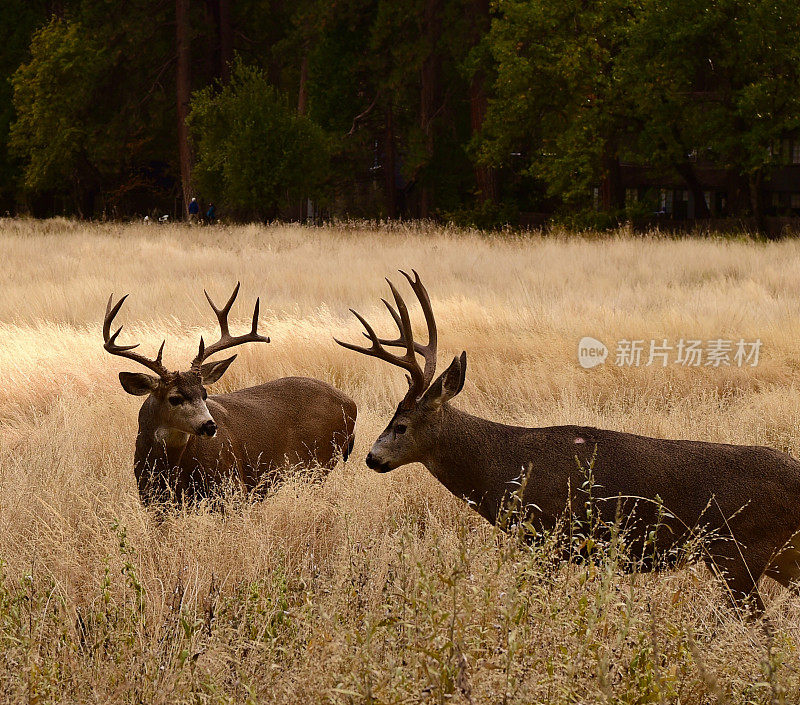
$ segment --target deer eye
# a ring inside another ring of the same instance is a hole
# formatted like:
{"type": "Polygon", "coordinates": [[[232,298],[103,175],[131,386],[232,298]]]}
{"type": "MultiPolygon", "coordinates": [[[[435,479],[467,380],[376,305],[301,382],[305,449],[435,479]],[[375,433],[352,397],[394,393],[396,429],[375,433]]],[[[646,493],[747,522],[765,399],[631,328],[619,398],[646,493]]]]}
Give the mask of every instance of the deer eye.
{"type": "Polygon", "coordinates": [[[173,406],[177,406],[181,404],[183,402],[183,398],[180,396],[170,396],[168,399],[169,403],[173,406]]]}
{"type": "Polygon", "coordinates": [[[396,434],[403,434],[407,431],[407,426],[404,424],[396,424],[394,429],[396,434]]]}
{"type": "Polygon", "coordinates": [[[205,400],[206,400],[208,396],[207,392],[204,387],[202,391],[202,399],[205,400]]]}

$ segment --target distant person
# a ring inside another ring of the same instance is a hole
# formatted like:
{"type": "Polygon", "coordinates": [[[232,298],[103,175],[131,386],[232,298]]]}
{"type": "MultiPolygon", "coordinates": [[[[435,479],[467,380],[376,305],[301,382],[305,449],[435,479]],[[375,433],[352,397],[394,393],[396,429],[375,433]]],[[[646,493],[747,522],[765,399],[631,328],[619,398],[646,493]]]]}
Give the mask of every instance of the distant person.
{"type": "Polygon", "coordinates": [[[190,224],[193,223],[197,220],[200,208],[196,198],[193,197],[188,207],[188,220],[190,224]]]}
{"type": "Polygon", "coordinates": [[[209,224],[213,224],[216,219],[216,209],[214,204],[210,203],[208,209],[206,213],[206,219],[209,224]]]}

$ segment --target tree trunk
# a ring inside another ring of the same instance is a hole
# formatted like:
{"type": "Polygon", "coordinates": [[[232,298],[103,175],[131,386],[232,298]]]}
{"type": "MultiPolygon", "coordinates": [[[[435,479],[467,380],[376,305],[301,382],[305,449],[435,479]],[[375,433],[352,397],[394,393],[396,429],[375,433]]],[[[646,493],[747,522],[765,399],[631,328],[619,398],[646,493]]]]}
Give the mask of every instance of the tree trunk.
{"type": "Polygon", "coordinates": [[[184,216],[188,216],[188,207],[191,196],[191,179],[192,157],[186,120],[188,116],[191,90],[191,80],[190,67],[191,55],[190,32],[188,12],[189,0],[176,0],[176,36],[177,58],[176,90],[177,108],[177,130],[182,192],[184,207],[184,216]]]}
{"type": "Polygon", "coordinates": [[[55,16],[60,19],[64,19],[65,15],[65,11],[64,4],[63,0],[53,0],[48,3],[49,16],[55,16]]]}
{"type": "Polygon", "coordinates": [[[392,219],[398,217],[396,178],[396,143],[393,118],[393,109],[391,101],[386,108],[384,142],[384,188],[385,206],[387,218],[392,219]]]}
{"type": "Polygon", "coordinates": [[[298,104],[297,111],[299,115],[305,115],[307,110],[308,90],[307,91],[308,76],[309,56],[307,52],[303,56],[300,67],[299,87],[298,96],[298,104]]]}
{"type": "Polygon", "coordinates": [[[605,145],[602,160],[601,184],[600,188],[602,209],[607,212],[622,210],[624,206],[624,190],[622,186],[621,172],[618,153],[615,144],[610,141],[605,145]]]}
{"type": "MultiPolygon", "coordinates": [[[[488,107],[488,96],[485,88],[486,78],[484,71],[479,67],[471,78],[469,90],[471,126],[471,134],[474,138],[481,131],[488,107]]],[[[498,184],[497,173],[494,168],[479,164],[476,159],[474,166],[474,172],[476,181],[478,202],[496,202],[498,195],[498,184]]],[[[490,10],[490,0],[473,0],[472,6],[473,12],[473,27],[472,46],[478,45],[489,28],[490,10]]]]}
{"type": "MultiPolygon", "coordinates": [[[[427,53],[422,65],[421,80],[420,126],[425,136],[426,168],[430,163],[434,153],[434,120],[440,96],[441,57],[439,51],[439,42],[441,34],[441,0],[426,0],[424,14],[425,39],[427,53]]],[[[431,187],[428,181],[428,175],[423,173],[421,178],[420,217],[425,218],[429,217],[433,208],[433,196],[431,187]]]]}
{"type": "MultiPolygon", "coordinates": [[[[305,115],[307,110],[307,100],[308,98],[307,91],[309,56],[307,52],[303,55],[300,68],[297,111],[298,115],[305,115]]],[[[308,218],[308,198],[302,198],[300,206],[300,218],[301,222],[306,222],[308,218]]]]}
{"type": "Polygon", "coordinates": [[[702,219],[710,218],[711,214],[708,205],[705,200],[704,192],[693,167],[690,162],[685,162],[675,166],[678,173],[685,182],[693,195],[695,206],[695,218],[702,219]]]}
{"type": "MultiPolygon", "coordinates": [[[[485,89],[483,76],[476,74],[472,79],[470,87],[471,129],[473,137],[479,133],[482,128],[488,105],[488,101],[485,89]]],[[[479,202],[496,202],[498,195],[498,186],[497,171],[492,167],[481,164],[476,161],[474,165],[474,170],[477,188],[477,197],[479,202]]]]}
{"type": "Polygon", "coordinates": [[[83,201],[84,195],[81,189],[81,180],[76,176],[73,180],[72,196],[73,204],[73,209],[79,220],[84,220],[83,205],[83,201]]]}
{"type": "Polygon", "coordinates": [[[233,38],[231,22],[231,11],[230,0],[219,0],[219,27],[220,49],[220,75],[223,82],[227,84],[230,80],[231,74],[231,65],[233,61],[233,38]]]}
{"type": "Polygon", "coordinates": [[[763,182],[763,171],[759,169],[754,173],[750,174],[748,182],[751,210],[756,229],[760,233],[766,233],[771,236],[767,231],[763,208],[762,188],[763,182]]]}

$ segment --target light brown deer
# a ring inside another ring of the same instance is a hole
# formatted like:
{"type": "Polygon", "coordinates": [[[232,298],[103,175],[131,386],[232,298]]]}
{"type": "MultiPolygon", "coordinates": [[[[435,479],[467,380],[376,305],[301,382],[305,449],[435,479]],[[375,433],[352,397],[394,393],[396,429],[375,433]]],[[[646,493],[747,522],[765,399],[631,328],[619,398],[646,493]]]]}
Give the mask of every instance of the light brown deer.
{"type": "MultiPolygon", "coordinates": [[[[383,473],[408,463],[421,462],[451,493],[464,499],[492,524],[501,522],[509,496],[521,486],[521,503],[536,528],[550,532],[561,524],[567,507],[585,506],[587,471],[591,467],[592,487],[601,525],[612,527],[621,520],[630,555],[643,557],[652,550],[664,560],[637,560],[640,570],[656,569],[675,563],[678,548],[700,527],[708,538],[704,544],[704,559],[727,583],[732,600],[738,605],[751,596],[754,609],[760,612],[764,607],[755,585],[763,573],[788,586],[800,577],[800,462],[768,447],[742,446],[686,440],[668,440],[588,427],[568,426],[529,428],[504,425],[465,413],[449,403],[464,387],[467,354],[462,352],[434,382],[437,347],[437,331],[430,299],[416,272],[413,279],[403,271],[419,300],[429,329],[427,346],[414,341],[407,305],[390,281],[396,307],[383,300],[401,333],[396,340],[380,339],[364,318],[353,311],[364,326],[372,346],[364,348],[336,340],[342,346],[386,361],[408,372],[409,389],[383,433],[376,440],[365,461],[370,468],[383,473]],[[386,348],[404,348],[402,356],[386,348]],[[648,532],[658,526],[654,540],[648,532]],[[422,369],[417,354],[425,361],[422,369]]],[[[575,518],[567,516],[566,526],[575,518]]]]}
{"type": "Polygon", "coordinates": [[[113,304],[113,295],[109,298],[103,328],[104,348],[110,353],[142,364],[156,374],[121,372],[119,376],[122,386],[129,394],[147,397],[140,410],[134,462],[134,469],[141,499],[146,503],[160,499],[197,500],[224,483],[232,481],[247,490],[261,489],[269,475],[287,464],[316,464],[329,469],[335,464],[340,452],[345,459],[353,447],[356,405],[350,398],[323,381],[299,377],[284,378],[225,394],[208,396],[205,387],[220,379],[237,355],[215,362],[205,362],[210,357],[224,350],[249,342],[269,343],[269,338],[258,335],[259,301],[255,304],[250,333],[232,337],[229,331],[228,315],[239,291],[239,283],[225,306],[219,310],[206,291],[206,297],[216,315],[221,332],[219,341],[206,347],[201,336],[198,355],[187,372],[171,372],[162,364],[163,342],[154,360],[131,351],[139,345],[119,345],[116,341],[123,327],[111,334],[111,325],[128,295],[113,304]]]}

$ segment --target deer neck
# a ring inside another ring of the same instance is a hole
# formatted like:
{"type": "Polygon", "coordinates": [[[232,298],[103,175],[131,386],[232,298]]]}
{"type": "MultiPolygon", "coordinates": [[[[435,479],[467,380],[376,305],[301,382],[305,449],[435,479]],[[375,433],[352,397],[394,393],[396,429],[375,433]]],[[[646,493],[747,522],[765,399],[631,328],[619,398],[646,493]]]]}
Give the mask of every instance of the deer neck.
{"type": "Polygon", "coordinates": [[[446,403],[442,406],[440,419],[434,430],[433,442],[425,458],[421,461],[436,478],[453,494],[464,499],[491,523],[495,523],[503,498],[513,487],[506,488],[502,479],[498,480],[499,470],[496,466],[497,454],[502,452],[504,444],[502,437],[502,426],[459,410],[446,403]]]}
{"type": "Polygon", "coordinates": [[[179,466],[181,457],[190,439],[190,435],[182,431],[159,424],[153,412],[153,405],[149,399],[142,405],[139,415],[139,429],[136,447],[145,450],[151,461],[162,460],[166,461],[169,467],[179,466]]]}
{"type": "Polygon", "coordinates": [[[179,496],[181,488],[180,473],[174,473],[175,469],[181,467],[181,461],[189,439],[188,435],[161,427],[155,418],[152,405],[146,400],[139,411],[139,424],[134,457],[134,471],[140,496],[146,504],[155,498],[159,498],[169,492],[179,496]]]}
{"type": "Polygon", "coordinates": [[[158,426],[153,433],[153,438],[155,443],[166,447],[168,452],[171,450],[178,450],[182,451],[186,446],[190,437],[187,433],[171,428],[163,426],[158,426]]]}

